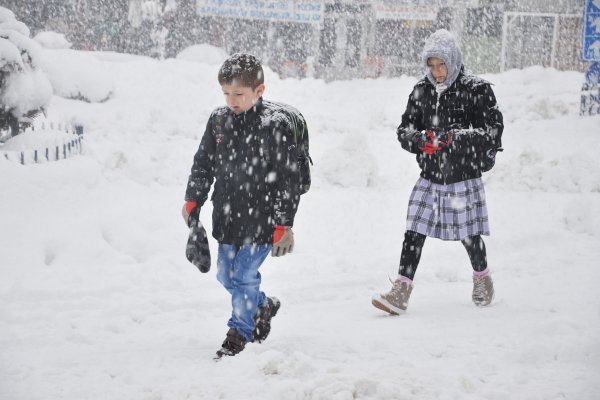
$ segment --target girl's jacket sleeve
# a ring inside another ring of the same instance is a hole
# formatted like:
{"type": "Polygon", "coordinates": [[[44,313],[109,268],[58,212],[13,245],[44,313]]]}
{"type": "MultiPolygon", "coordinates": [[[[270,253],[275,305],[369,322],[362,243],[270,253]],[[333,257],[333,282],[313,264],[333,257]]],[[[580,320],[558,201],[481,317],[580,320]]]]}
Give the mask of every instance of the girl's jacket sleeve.
{"type": "Polygon", "coordinates": [[[494,93],[489,83],[483,83],[473,88],[474,94],[472,98],[472,102],[469,106],[471,114],[471,124],[469,128],[463,128],[451,129],[452,140],[449,150],[451,153],[464,154],[483,151],[488,148],[492,147],[501,148],[501,138],[503,130],[503,117],[498,107],[494,93]]]}
{"type": "Polygon", "coordinates": [[[422,145],[422,138],[421,131],[426,128],[422,125],[422,106],[417,99],[421,90],[417,85],[413,90],[409,96],[408,104],[404,113],[402,116],[402,121],[400,125],[397,129],[397,133],[398,139],[404,149],[415,154],[419,154],[423,151],[418,148],[422,145]]]}
{"type": "Polygon", "coordinates": [[[198,149],[194,157],[193,164],[189,178],[185,196],[185,201],[194,200],[200,208],[207,200],[209,191],[214,179],[215,153],[216,144],[213,132],[213,122],[214,116],[210,117],[207,126],[198,149]]]}
{"type": "Polygon", "coordinates": [[[288,124],[282,123],[274,129],[274,136],[275,140],[271,140],[271,159],[273,172],[273,176],[269,178],[274,185],[273,214],[275,225],[288,226],[293,226],[295,214],[299,205],[300,195],[300,174],[298,166],[296,143],[293,132],[288,124]]]}

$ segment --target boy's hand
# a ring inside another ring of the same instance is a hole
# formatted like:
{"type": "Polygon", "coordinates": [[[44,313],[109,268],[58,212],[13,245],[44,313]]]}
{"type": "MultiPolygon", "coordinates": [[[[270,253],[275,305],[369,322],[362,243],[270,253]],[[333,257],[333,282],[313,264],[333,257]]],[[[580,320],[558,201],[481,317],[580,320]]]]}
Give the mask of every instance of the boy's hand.
{"type": "Polygon", "coordinates": [[[294,243],[293,232],[291,227],[283,226],[276,225],[273,235],[273,244],[272,251],[271,255],[275,257],[282,256],[293,251],[294,243]]]}
{"type": "Polygon", "coordinates": [[[197,202],[192,200],[189,200],[183,205],[182,210],[182,216],[187,226],[188,225],[189,227],[189,217],[192,212],[197,206],[197,202]]]}

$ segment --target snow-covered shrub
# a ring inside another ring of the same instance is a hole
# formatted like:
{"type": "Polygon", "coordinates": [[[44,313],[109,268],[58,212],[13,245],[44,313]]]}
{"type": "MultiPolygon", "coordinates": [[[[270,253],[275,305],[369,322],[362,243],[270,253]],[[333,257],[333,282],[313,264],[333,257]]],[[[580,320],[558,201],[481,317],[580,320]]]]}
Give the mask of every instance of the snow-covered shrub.
{"type": "Polygon", "coordinates": [[[72,44],[67,40],[63,34],[51,31],[46,31],[38,33],[33,39],[40,44],[43,48],[50,49],[66,49],[70,48],[72,44]]]}
{"type": "Polygon", "coordinates": [[[52,85],[55,94],[62,97],[90,102],[102,102],[108,100],[112,95],[114,86],[111,76],[103,68],[100,61],[91,55],[78,51],[70,50],[71,45],[62,34],[50,31],[38,33],[34,39],[43,47],[40,61],[41,67],[47,75],[52,85]]]}
{"type": "Polygon", "coordinates": [[[203,63],[211,65],[216,65],[220,66],[228,56],[226,52],[222,49],[208,44],[199,44],[197,45],[193,45],[186,48],[179,53],[176,58],[183,60],[203,63]]]}
{"type": "Polygon", "coordinates": [[[103,62],[99,60],[91,54],[85,52],[68,49],[42,49],[41,67],[47,75],[57,96],[89,102],[102,102],[108,100],[112,96],[114,89],[113,79],[109,72],[104,67],[103,62]]]}
{"type": "Polygon", "coordinates": [[[0,133],[0,138],[17,134],[21,126],[30,124],[32,118],[39,114],[49,102],[52,95],[52,87],[45,74],[41,71],[39,62],[41,49],[38,43],[29,37],[31,31],[21,22],[16,20],[14,13],[4,7],[0,7],[0,133]]]}

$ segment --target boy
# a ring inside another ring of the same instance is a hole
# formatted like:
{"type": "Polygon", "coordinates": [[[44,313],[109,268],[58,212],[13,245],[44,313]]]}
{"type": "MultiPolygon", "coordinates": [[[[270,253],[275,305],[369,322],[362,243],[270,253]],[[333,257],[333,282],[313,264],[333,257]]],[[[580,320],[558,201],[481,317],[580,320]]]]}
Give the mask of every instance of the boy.
{"type": "Polygon", "coordinates": [[[213,204],[213,237],[218,241],[217,278],[231,295],[233,308],[225,341],[217,352],[217,358],[235,355],[242,351],[248,342],[265,340],[270,331],[271,318],[275,316],[280,306],[279,300],[260,291],[261,276],[258,270],[270,251],[273,256],[282,256],[293,251],[294,241],[292,227],[300,196],[300,178],[294,133],[288,119],[281,116],[292,108],[262,100],[265,88],[263,70],[259,60],[251,54],[235,54],[224,62],[217,75],[227,105],[213,110],[193,163],[185,196],[184,215],[186,221],[191,213],[198,213],[207,198],[214,179],[214,186],[211,200],[213,204]]]}
{"type": "Polygon", "coordinates": [[[490,84],[466,71],[462,62],[462,54],[454,37],[447,30],[438,30],[427,39],[421,58],[422,63],[427,75],[416,84],[409,98],[407,107],[397,131],[398,139],[404,149],[414,154],[421,169],[421,175],[412,192],[408,206],[407,225],[401,255],[399,273],[390,292],[372,297],[372,305],[395,316],[406,310],[413,287],[413,281],[426,236],[448,240],[461,241],[469,256],[473,270],[473,283],[472,300],[476,306],[488,306],[494,298],[494,288],[487,264],[485,245],[481,235],[489,235],[488,215],[483,184],[481,177],[483,172],[491,168],[496,150],[501,146],[501,137],[503,130],[503,119],[490,84]]]}

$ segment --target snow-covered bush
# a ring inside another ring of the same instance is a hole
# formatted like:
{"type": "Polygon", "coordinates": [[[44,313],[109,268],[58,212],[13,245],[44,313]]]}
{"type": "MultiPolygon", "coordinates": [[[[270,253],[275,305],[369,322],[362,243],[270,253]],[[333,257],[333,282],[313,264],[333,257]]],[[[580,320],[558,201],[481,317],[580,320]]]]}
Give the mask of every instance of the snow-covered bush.
{"type": "Polygon", "coordinates": [[[71,43],[67,41],[63,34],[48,31],[38,33],[33,39],[42,46],[40,62],[41,67],[47,75],[52,85],[55,94],[62,97],[90,102],[102,102],[108,100],[112,95],[114,86],[111,76],[102,66],[100,61],[91,55],[78,51],[70,50],[71,43]]]}
{"type": "Polygon", "coordinates": [[[32,118],[41,112],[48,103],[52,95],[52,87],[45,74],[41,71],[39,62],[41,55],[41,49],[38,43],[29,37],[31,31],[21,22],[16,20],[14,13],[4,7],[0,7],[0,133],[0,138],[17,134],[21,126],[30,124],[32,118]]]}
{"type": "Polygon", "coordinates": [[[216,65],[220,66],[229,55],[222,49],[208,44],[199,44],[197,45],[193,45],[186,48],[179,53],[176,58],[179,59],[189,61],[205,63],[211,65],[216,65]]]}
{"type": "Polygon", "coordinates": [[[72,44],[67,40],[63,34],[51,31],[46,31],[38,33],[33,39],[43,47],[47,49],[66,49],[70,48],[72,44]]]}
{"type": "Polygon", "coordinates": [[[89,102],[102,102],[107,100],[112,96],[114,89],[113,79],[109,72],[104,67],[103,62],[99,60],[91,54],[85,52],[68,49],[47,49],[42,49],[42,56],[40,60],[41,67],[47,75],[57,96],[89,102]]]}

